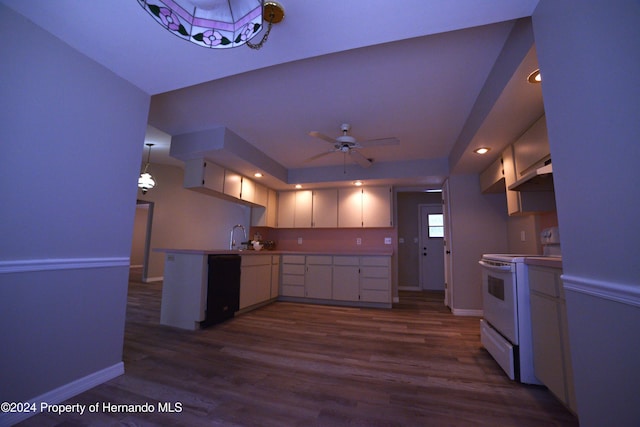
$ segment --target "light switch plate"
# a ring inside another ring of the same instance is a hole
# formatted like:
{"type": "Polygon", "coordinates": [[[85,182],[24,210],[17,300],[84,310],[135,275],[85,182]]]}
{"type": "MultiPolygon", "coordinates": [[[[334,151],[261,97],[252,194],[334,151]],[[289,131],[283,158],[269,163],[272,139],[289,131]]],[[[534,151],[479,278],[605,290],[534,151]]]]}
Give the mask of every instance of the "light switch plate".
{"type": "Polygon", "coordinates": [[[303,242],[303,238],[302,237],[298,237],[297,242],[300,246],[303,242]]]}

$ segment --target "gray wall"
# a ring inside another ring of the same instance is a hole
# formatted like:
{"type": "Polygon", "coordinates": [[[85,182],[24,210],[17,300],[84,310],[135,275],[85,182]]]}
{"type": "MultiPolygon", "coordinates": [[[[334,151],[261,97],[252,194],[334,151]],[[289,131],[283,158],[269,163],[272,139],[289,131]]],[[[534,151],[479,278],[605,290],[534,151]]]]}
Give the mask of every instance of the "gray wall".
{"type": "Polygon", "coordinates": [[[0,343],[0,401],[25,401],[93,374],[113,375],[122,370],[122,354],[128,274],[137,180],[149,105],[149,96],[0,4],[0,98],[3,104],[0,119],[0,236],[0,343]]]}
{"type": "Polygon", "coordinates": [[[219,249],[229,248],[230,229],[236,224],[243,224],[249,234],[250,216],[250,207],[183,188],[184,171],[180,167],[158,164],[152,164],[150,169],[158,184],[144,195],[139,191],[137,199],[154,202],[151,237],[151,249],[147,277],[150,281],[163,277],[164,261],[164,252],[154,252],[153,248],[219,249]]]}
{"type": "Polygon", "coordinates": [[[482,281],[481,270],[478,262],[484,253],[505,253],[507,249],[507,216],[506,197],[502,193],[484,195],[480,193],[479,174],[473,175],[453,175],[449,177],[449,198],[451,225],[451,259],[453,266],[453,273],[452,310],[482,310],[482,281]]]}
{"type": "Polygon", "coordinates": [[[543,81],[543,93],[554,172],[558,217],[563,249],[564,284],[566,291],[570,339],[580,422],[582,426],[623,426],[640,425],[640,406],[638,400],[640,385],[640,259],[640,191],[638,185],[640,181],[640,85],[637,78],[640,65],[640,3],[634,0],[607,2],[541,0],[533,16],[534,33],[543,81]]]}

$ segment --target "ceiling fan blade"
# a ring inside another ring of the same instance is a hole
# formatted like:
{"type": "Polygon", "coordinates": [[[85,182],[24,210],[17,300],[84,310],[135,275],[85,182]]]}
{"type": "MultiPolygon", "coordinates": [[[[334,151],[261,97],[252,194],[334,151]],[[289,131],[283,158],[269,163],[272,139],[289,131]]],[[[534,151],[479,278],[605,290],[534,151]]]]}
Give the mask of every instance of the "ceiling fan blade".
{"type": "Polygon", "coordinates": [[[333,144],[337,143],[336,142],[335,138],[332,138],[321,133],[316,131],[310,131],[308,134],[313,137],[317,138],[322,139],[333,144]]]}
{"type": "Polygon", "coordinates": [[[387,138],[375,139],[366,141],[358,142],[358,146],[359,145],[363,147],[371,147],[391,145],[398,145],[400,142],[398,138],[394,137],[389,137],[391,138],[387,138]]]}
{"type": "Polygon", "coordinates": [[[325,156],[332,153],[336,151],[337,150],[328,150],[330,151],[323,152],[304,160],[305,163],[310,162],[325,156]]]}
{"type": "Polygon", "coordinates": [[[359,152],[353,149],[349,151],[349,155],[351,156],[354,161],[364,168],[367,168],[371,166],[372,162],[359,152]]]}

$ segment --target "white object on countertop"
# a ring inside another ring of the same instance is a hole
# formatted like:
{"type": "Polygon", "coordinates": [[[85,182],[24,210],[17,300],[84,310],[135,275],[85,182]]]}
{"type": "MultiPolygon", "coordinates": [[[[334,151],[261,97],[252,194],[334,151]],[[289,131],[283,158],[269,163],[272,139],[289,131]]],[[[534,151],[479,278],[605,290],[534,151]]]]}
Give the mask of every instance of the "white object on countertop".
{"type": "Polygon", "coordinates": [[[253,245],[253,249],[257,251],[259,251],[263,248],[263,244],[262,244],[259,242],[254,242],[253,245]]]}

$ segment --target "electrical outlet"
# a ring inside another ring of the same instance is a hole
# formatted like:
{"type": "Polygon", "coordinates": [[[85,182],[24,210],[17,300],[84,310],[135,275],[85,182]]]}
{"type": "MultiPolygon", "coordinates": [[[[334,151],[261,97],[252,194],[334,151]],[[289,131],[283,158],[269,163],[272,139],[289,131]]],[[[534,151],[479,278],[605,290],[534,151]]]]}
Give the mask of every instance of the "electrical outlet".
{"type": "Polygon", "coordinates": [[[298,245],[302,245],[303,241],[303,238],[302,237],[298,237],[297,241],[298,245]]]}
{"type": "Polygon", "coordinates": [[[384,244],[387,245],[391,245],[392,243],[392,238],[390,237],[385,237],[384,240],[384,244]]]}
{"type": "Polygon", "coordinates": [[[398,243],[403,244],[405,243],[403,242],[405,242],[403,237],[401,237],[398,239],[398,243]]]}
{"type": "Polygon", "coordinates": [[[356,245],[361,245],[362,243],[362,239],[359,237],[357,237],[356,240],[356,245]]]}

